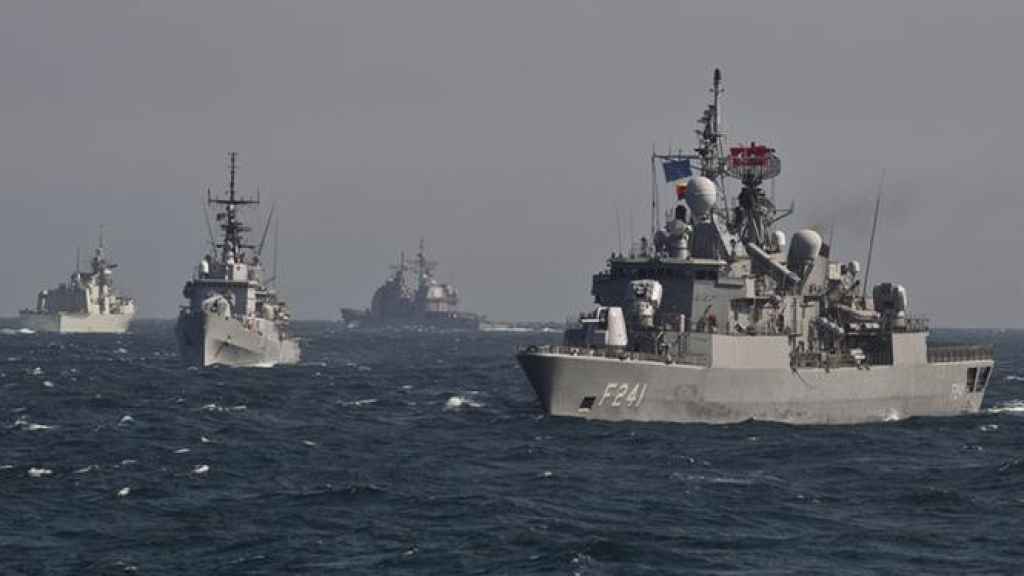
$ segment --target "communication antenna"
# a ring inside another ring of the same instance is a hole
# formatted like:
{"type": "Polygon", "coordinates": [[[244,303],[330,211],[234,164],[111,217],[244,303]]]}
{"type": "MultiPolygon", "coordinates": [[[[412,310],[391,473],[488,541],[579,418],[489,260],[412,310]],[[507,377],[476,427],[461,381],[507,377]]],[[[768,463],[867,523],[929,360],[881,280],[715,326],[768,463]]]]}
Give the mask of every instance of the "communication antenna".
{"type": "Polygon", "coordinates": [[[866,298],[873,251],[881,202],[884,185],[885,175],[885,169],[883,168],[880,179],[876,199],[872,229],[869,245],[869,249],[865,271],[863,290],[863,297],[866,298]]]}
{"type": "Polygon", "coordinates": [[[619,254],[621,255],[623,251],[623,242],[621,224],[621,218],[620,209],[618,205],[616,205],[616,225],[617,229],[618,241],[619,254]]]}
{"type": "Polygon", "coordinates": [[[272,280],[277,287],[278,253],[279,215],[274,221],[273,255],[272,280]]]}
{"type": "Polygon", "coordinates": [[[652,240],[659,227],[658,216],[659,212],[658,199],[658,194],[656,160],[656,144],[652,142],[651,163],[651,184],[652,190],[651,219],[651,226],[650,237],[652,240]]]}
{"type": "Polygon", "coordinates": [[[630,251],[630,256],[633,256],[633,244],[634,240],[633,229],[633,213],[631,208],[629,214],[629,222],[628,220],[629,228],[629,240],[631,248],[630,251]]]}
{"type": "Polygon", "coordinates": [[[212,226],[209,219],[208,208],[208,204],[211,200],[211,192],[209,188],[207,192],[208,197],[206,202],[202,202],[202,206],[204,214],[204,219],[208,232],[211,250],[216,255],[216,242],[212,226]]]}
{"type": "Polygon", "coordinates": [[[274,218],[274,214],[276,207],[276,201],[271,206],[267,219],[264,230],[262,234],[261,239],[256,251],[257,256],[261,256],[268,236],[270,225],[274,218]]]}
{"type": "Polygon", "coordinates": [[[80,273],[80,247],[76,245],[76,273],[80,273]]]}

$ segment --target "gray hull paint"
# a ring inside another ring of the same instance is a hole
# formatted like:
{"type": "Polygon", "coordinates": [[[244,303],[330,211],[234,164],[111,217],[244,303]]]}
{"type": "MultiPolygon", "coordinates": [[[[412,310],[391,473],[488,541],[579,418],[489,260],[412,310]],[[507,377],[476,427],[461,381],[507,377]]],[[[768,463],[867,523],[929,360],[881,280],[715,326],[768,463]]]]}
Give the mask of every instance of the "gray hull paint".
{"type": "Polygon", "coordinates": [[[64,334],[81,333],[97,333],[122,334],[126,332],[135,314],[78,314],[62,312],[56,313],[43,313],[31,312],[21,314],[20,319],[22,327],[39,332],[51,332],[64,334]]]}
{"type": "Polygon", "coordinates": [[[268,331],[262,334],[247,327],[237,319],[203,313],[178,317],[176,332],[180,356],[187,364],[203,367],[217,364],[238,367],[268,367],[280,364],[293,364],[299,362],[300,356],[297,338],[280,340],[270,334],[273,324],[267,323],[268,331]]]}
{"type": "Polygon", "coordinates": [[[968,368],[992,366],[991,361],[873,367],[869,369],[847,368],[825,369],[735,369],[537,352],[521,352],[517,357],[547,414],[609,420],[727,423],[754,419],[799,424],[846,424],[895,420],[916,416],[944,416],[978,412],[984,391],[968,392],[967,379],[968,368]]]}

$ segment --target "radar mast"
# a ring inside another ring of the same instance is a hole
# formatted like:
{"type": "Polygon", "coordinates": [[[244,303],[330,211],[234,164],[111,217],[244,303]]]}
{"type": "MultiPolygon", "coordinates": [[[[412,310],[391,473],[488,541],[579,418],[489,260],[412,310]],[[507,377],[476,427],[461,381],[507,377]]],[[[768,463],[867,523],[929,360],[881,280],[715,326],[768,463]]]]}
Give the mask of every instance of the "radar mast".
{"type": "Polygon", "coordinates": [[[257,246],[244,243],[244,234],[252,230],[238,218],[237,207],[259,204],[259,199],[244,198],[237,195],[236,188],[237,153],[233,152],[229,154],[229,186],[223,198],[210,197],[208,191],[208,204],[220,206],[220,211],[216,214],[215,218],[223,232],[223,240],[215,245],[221,252],[220,257],[222,262],[240,259],[244,256],[243,250],[247,249],[254,250],[257,246]]]}

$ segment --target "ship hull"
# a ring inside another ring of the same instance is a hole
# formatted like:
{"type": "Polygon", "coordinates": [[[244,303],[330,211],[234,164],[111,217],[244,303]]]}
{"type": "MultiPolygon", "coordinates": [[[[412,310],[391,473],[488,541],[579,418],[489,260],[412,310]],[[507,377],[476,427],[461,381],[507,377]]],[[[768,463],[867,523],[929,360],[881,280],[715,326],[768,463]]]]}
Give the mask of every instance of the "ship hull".
{"type": "Polygon", "coordinates": [[[723,423],[757,420],[802,424],[849,424],[895,420],[916,416],[948,416],[979,412],[986,382],[978,382],[978,374],[991,375],[992,360],[859,368],[813,369],[737,369],[531,351],[516,355],[547,414],[602,420],[723,423]],[[975,382],[967,383],[973,373],[975,382]]]}
{"type": "Polygon", "coordinates": [[[272,329],[262,333],[255,328],[250,328],[237,319],[203,312],[198,314],[187,313],[180,315],[176,327],[176,336],[180,355],[183,361],[189,365],[201,367],[220,365],[239,367],[269,367],[279,364],[294,364],[300,361],[299,343],[296,338],[279,339],[271,334],[272,329]]]}
{"type": "Polygon", "coordinates": [[[54,313],[21,312],[20,319],[22,327],[39,332],[47,332],[64,334],[91,333],[121,334],[126,333],[135,314],[79,314],[62,312],[54,313]]]}

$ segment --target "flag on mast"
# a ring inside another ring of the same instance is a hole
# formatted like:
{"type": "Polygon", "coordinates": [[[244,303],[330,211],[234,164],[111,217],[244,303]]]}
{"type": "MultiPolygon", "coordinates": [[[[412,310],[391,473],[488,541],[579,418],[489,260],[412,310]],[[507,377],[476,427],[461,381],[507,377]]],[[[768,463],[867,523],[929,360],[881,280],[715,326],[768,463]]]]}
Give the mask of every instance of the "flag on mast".
{"type": "Polygon", "coordinates": [[[681,159],[677,160],[671,160],[663,162],[663,167],[666,181],[673,184],[676,194],[678,200],[680,200],[685,196],[687,189],[687,182],[692,173],[689,159],[681,159]]]}
{"type": "Polygon", "coordinates": [[[681,159],[679,160],[672,160],[664,162],[663,166],[666,182],[673,182],[690,177],[692,173],[689,159],[681,159]]]}

